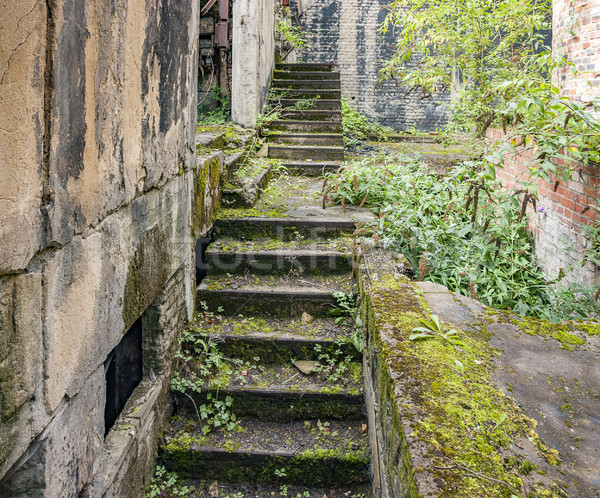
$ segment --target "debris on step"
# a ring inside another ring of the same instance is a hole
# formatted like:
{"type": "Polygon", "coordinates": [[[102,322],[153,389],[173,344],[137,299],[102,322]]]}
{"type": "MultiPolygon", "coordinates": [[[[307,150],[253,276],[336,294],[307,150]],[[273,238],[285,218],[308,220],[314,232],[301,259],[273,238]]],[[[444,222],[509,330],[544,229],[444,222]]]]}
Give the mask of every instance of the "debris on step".
{"type": "Polygon", "coordinates": [[[294,366],[301,372],[306,375],[309,375],[316,371],[320,365],[320,363],[316,361],[306,360],[298,360],[294,362],[294,366]]]}

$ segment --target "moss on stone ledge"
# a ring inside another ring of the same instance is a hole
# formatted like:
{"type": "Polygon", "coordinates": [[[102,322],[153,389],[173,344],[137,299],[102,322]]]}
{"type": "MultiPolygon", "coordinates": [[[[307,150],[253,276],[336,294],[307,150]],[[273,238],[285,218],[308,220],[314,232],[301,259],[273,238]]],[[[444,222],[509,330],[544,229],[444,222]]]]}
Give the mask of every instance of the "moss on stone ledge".
{"type": "MultiPolygon", "coordinates": [[[[545,487],[539,478],[544,471],[528,461],[518,449],[526,443],[549,465],[559,465],[558,453],[543,444],[536,432],[536,422],[525,415],[512,399],[505,396],[493,382],[491,374],[494,369],[493,361],[500,353],[488,343],[490,335],[483,324],[478,324],[477,332],[459,331],[461,344],[454,344],[439,336],[421,341],[409,340],[414,328],[423,326],[420,320],[428,316],[428,312],[419,301],[412,284],[403,277],[385,274],[385,266],[373,263],[361,266],[359,277],[365,320],[370,338],[370,354],[380,355],[377,362],[381,408],[380,413],[391,417],[391,429],[398,436],[385,435],[407,450],[390,448],[388,472],[396,472],[404,490],[413,490],[413,494],[431,494],[439,496],[502,496],[521,495],[523,478],[536,491],[534,496],[564,496],[558,486],[545,487]],[[377,274],[367,273],[366,267],[377,268],[377,274]],[[404,462],[398,462],[397,454],[404,455],[404,462]]],[[[569,343],[577,343],[576,336],[562,334],[562,338],[569,343]]],[[[444,331],[454,328],[442,323],[444,331]]],[[[380,420],[381,427],[385,427],[386,421],[380,420]]]]}

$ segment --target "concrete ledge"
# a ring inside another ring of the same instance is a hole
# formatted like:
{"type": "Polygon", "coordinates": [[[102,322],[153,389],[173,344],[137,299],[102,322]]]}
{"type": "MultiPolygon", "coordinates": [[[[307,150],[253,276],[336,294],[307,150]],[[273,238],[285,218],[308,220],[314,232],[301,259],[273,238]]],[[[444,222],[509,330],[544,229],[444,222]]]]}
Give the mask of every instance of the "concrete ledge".
{"type": "Polygon", "coordinates": [[[600,406],[600,326],[596,323],[553,324],[489,309],[474,300],[451,293],[443,286],[431,283],[413,283],[402,274],[403,266],[396,254],[376,248],[359,247],[355,261],[361,299],[365,346],[364,365],[369,424],[373,455],[373,476],[375,496],[389,497],[410,496],[597,496],[600,491],[600,467],[598,417],[600,406]],[[423,327],[422,318],[429,319],[433,315],[439,316],[442,332],[421,340],[410,339],[415,327],[423,327]],[[455,343],[441,336],[454,328],[460,342],[455,343]]]}

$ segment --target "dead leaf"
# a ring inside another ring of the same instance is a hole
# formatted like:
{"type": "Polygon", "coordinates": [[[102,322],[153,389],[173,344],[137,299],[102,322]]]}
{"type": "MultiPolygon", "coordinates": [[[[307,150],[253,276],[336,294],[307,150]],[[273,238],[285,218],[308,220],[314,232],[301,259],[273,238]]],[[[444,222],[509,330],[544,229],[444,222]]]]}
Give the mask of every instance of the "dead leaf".
{"type": "Polygon", "coordinates": [[[364,434],[367,432],[368,428],[369,427],[365,424],[362,424],[361,427],[361,433],[364,434]]]}

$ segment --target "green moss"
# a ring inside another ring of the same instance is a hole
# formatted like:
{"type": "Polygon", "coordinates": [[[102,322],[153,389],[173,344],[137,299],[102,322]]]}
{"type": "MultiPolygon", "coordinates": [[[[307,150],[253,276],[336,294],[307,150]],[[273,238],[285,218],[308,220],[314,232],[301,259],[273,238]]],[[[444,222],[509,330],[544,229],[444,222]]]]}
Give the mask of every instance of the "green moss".
{"type": "Polygon", "coordinates": [[[529,335],[535,336],[550,337],[562,343],[567,349],[572,349],[569,345],[581,345],[585,344],[585,340],[579,336],[572,333],[573,327],[570,323],[559,324],[551,323],[545,320],[529,317],[521,317],[512,319],[512,323],[516,325],[522,331],[529,335]]]}
{"type": "MultiPolygon", "coordinates": [[[[372,282],[363,278],[361,288],[364,293],[363,311],[371,336],[369,349],[381,354],[379,375],[381,392],[382,413],[392,413],[393,437],[401,448],[406,448],[405,434],[406,422],[410,422],[412,432],[409,436],[428,445],[426,468],[445,483],[438,496],[509,496],[514,490],[498,481],[508,483],[513,489],[520,489],[522,481],[515,475],[514,467],[531,469],[531,462],[517,458],[510,464],[504,459],[503,450],[514,447],[518,439],[530,438],[543,458],[553,466],[559,463],[557,452],[545,446],[535,432],[536,422],[525,415],[512,399],[505,396],[496,386],[491,377],[492,361],[499,353],[487,343],[488,333],[460,332],[464,343],[457,347],[449,342],[437,339],[415,342],[408,339],[415,327],[423,325],[418,321],[426,315],[424,309],[406,281],[396,278],[387,285],[379,270],[378,281],[372,282]],[[483,479],[463,470],[465,468],[497,480],[483,479]],[[404,395],[399,399],[396,394],[398,382],[404,395]]],[[[391,460],[387,463],[395,472],[413,464],[409,461],[400,464],[391,460]]],[[[404,481],[410,486],[414,485],[410,472],[402,469],[404,481]]],[[[575,341],[574,337],[561,334],[562,340],[575,341]]]]}
{"type": "Polygon", "coordinates": [[[576,322],[576,328],[583,331],[591,336],[600,335],[600,325],[598,322],[591,321],[587,322],[576,322]]]}

